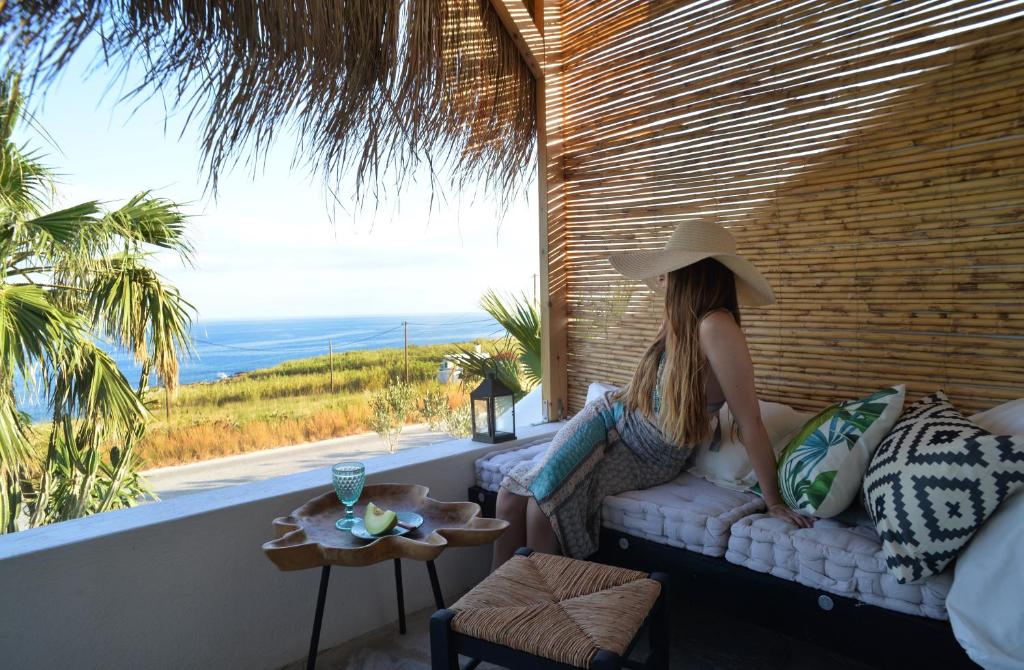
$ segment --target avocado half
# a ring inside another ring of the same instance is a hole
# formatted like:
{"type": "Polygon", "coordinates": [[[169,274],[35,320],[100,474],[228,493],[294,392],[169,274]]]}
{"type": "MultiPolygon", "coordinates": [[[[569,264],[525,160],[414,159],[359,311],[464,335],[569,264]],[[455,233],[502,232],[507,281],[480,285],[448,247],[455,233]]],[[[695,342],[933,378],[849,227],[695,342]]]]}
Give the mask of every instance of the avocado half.
{"type": "Polygon", "coordinates": [[[386,533],[392,530],[397,524],[397,514],[393,511],[381,509],[371,502],[367,506],[364,517],[364,525],[368,533],[378,535],[386,533]]]}

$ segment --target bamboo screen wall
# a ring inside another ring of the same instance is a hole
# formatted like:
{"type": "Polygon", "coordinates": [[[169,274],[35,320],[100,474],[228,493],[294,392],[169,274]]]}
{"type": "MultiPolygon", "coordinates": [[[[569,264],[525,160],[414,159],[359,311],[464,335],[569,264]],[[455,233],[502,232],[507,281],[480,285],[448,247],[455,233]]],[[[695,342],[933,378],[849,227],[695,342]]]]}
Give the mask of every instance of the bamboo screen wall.
{"type": "Polygon", "coordinates": [[[659,247],[682,217],[709,216],[733,230],[740,248],[766,275],[777,293],[777,306],[743,312],[762,397],[809,409],[898,382],[907,382],[912,398],[942,387],[963,408],[983,408],[1024,394],[1024,2],[819,2],[663,2],[644,0],[566,1],[561,2],[565,221],[564,283],[567,288],[569,410],[579,410],[589,381],[625,382],[661,316],[643,287],[617,278],[604,257],[618,249],[659,247]]]}

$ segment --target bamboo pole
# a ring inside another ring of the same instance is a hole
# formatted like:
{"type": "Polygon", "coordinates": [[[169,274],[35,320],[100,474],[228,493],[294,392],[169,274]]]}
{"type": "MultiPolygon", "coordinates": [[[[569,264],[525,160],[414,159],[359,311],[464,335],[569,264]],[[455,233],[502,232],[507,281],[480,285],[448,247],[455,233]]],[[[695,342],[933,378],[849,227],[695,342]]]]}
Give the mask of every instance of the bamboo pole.
{"type": "Polygon", "coordinates": [[[561,43],[561,6],[559,0],[539,0],[538,5],[544,36],[544,83],[537,98],[538,133],[537,138],[539,223],[541,247],[539,256],[541,304],[542,415],[547,420],[558,420],[570,412],[569,387],[567,372],[568,331],[566,266],[565,261],[567,248],[563,140],[561,43]]]}

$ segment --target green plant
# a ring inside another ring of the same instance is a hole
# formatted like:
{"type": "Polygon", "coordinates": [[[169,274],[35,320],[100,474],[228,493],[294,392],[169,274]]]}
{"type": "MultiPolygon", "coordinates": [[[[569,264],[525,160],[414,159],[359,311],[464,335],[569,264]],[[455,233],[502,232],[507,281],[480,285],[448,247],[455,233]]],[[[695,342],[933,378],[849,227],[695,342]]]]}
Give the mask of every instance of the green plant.
{"type": "Polygon", "coordinates": [[[494,372],[497,378],[513,392],[517,400],[527,393],[532,387],[521,363],[517,347],[511,338],[507,337],[496,342],[490,351],[476,351],[464,347],[460,348],[458,365],[462,371],[462,384],[472,387],[483,380],[488,372],[494,372]]]}
{"type": "Polygon", "coordinates": [[[190,350],[188,331],[192,307],[148,265],[154,250],[167,250],[187,262],[192,250],[184,235],[184,217],[173,203],[141,193],[116,210],[106,211],[95,201],[55,210],[56,186],[54,175],[30,149],[16,145],[12,138],[24,108],[17,78],[0,78],[0,532],[9,532],[131,505],[147,490],[137,472],[139,464],[136,447],[145,432],[148,416],[146,398],[151,372],[172,393],[177,383],[179,354],[190,350]],[[52,414],[44,435],[17,408],[14,390],[16,376],[39,389],[52,414]],[[142,368],[137,387],[132,387],[109,355],[96,344],[96,337],[131,352],[142,368]],[[41,459],[31,445],[45,442],[45,455],[41,459]]]}
{"type": "Polygon", "coordinates": [[[468,401],[454,407],[447,407],[441,421],[441,430],[446,433],[454,437],[461,438],[470,436],[472,431],[471,405],[468,401]]]}
{"type": "Polygon", "coordinates": [[[370,426],[373,431],[379,434],[386,444],[389,453],[394,453],[400,435],[404,426],[406,417],[414,407],[414,390],[412,386],[395,379],[371,396],[371,413],[370,426]]]}
{"type": "Polygon", "coordinates": [[[524,294],[518,296],[510,295],[503,298],[493,290],[489,290],[481,297],[480,306],[505,329],[514,344],[513,348],[522,367],[521,373],[528,386],[527,390],[540,383],[542,375],[541,360],[541,321],[537,305],[524,294]]]}
{"type": "Polygon", "coordinates": [[[467,385],[476,384],[492,371],[500,381],[513,391],[517,401],[541,381],[541,324],[538,310],[535,304],[524,295],[502,297],[493,290],[488,290],[481,298],[481,307],[506,330],[507,335],[494,346],[492,351],[486,352],[460,347],[458,354],[463,383],[467,385]]]}
{"type": "Polygon", "coordinates": [[[420,400],[420,412],[422,417],[428,423],[429,429],[436,432],[441,430],[444,418],[450,410],[448,395],[444,389],[438,386],[434,386],[429,388],[420,400]]]}

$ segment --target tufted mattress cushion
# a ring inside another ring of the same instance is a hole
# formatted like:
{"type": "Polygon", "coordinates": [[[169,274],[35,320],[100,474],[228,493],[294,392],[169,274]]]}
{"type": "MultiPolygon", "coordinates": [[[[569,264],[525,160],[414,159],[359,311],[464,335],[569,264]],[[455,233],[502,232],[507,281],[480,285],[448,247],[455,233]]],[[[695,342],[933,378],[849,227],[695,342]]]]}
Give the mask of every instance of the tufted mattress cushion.
{"type": "Polygon", "coordinates": [[[937,619],[947,619],[945,600],[952,582],[952,569],[917,583],[899,584],[886,568],[880,541],[864,510],[854,509],[832,519],[817,519],[813,528],[801,529],[763,514],[756,514],[737,521],[732,527],[725,556],[728,561],[755,570],[801,583],[807,586],[889,609],[937,619]]]}
{"type": "Polygon", "coordinates": [[[500,451],[491,452],[475,461],[477,484],[484,489],[497,492],[501,482],[510,469],[519,463],[527,460],[536,461],[545,453],[550,444],[550,436],[539,443],[524,447],[520,446],[500,451]]]}
{"type": "Polygon", "coordinates": [[[764,509],[762,500],[753,494],[725,489],[693,475],[684,472],[672,481],[646,490],[624,492],[604,499],[602,513],[604,526],[659,543],[682,548],[709,556],[723,556],[727,548],[731,526],[743,517],[764,509]]]}
{"type": "MultiPolygon", "coordinates": [[[[742,517],[763,510],[763,502],[753,494],[725,489],[693,475],[683,473],[673,481],[643,491],[631,491],[605,498],[602,511],[604,526],[663,544],[683,548],[710,556],[723,556],[727,547],[730,526],[742,517]]],[[[496,492],[503,477],[513,466],[525,460],[533,461],[541,457],[549,446],[549,441],[536,445],[491,453],[476,461],[477,483],[483,488],[496,492]]]]}

